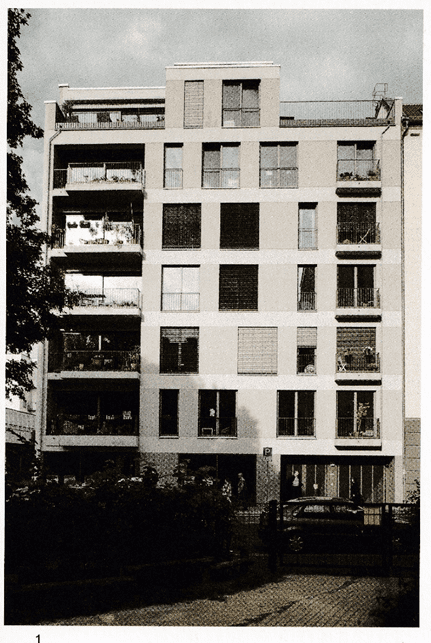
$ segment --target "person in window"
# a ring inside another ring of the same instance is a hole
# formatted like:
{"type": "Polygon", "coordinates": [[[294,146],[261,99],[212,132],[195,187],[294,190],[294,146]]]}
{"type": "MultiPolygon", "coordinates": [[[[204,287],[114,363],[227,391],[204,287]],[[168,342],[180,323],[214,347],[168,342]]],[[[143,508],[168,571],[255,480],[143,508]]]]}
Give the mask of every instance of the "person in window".
{"type": "Polygon", "coordinates": [[[351,499],[354,503],[357,507],[358,506],[362,505],[363,501],[360,491],[360,489],[359,485],[355,479],[356,478],[352,478],[351,481],[351,499]]]}
{"type": "Polygon", "coordinates": [[[285,501],[296,498],[301,497],[303,485],[298,471],[296,469],[293,474],[286,480],[285,497],[285,501]]]}

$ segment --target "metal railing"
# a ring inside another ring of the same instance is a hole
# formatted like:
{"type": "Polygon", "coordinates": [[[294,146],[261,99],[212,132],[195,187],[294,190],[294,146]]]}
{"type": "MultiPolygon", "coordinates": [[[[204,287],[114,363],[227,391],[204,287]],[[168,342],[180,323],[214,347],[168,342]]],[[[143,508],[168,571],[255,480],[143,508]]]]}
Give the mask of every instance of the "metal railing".
{"type": "Polygon", "coordinates": [[[317,249],[317,228],[299,228],[298,249],[302,250],[317,249]]]}
{"type": "Polygon", "coordinates": [[[165,169],[164,174],[164,188],[183,188],[183,170],[180,168],[172,168],[170,169],[165,169]]]}
{"type": "Polygon", "coordinates": [[[92,112],[77,114],[72,114],[68,120],[56,122],[56,130],[62,130],[102,129],[164,129],[165,125],[165,116],[163,113],[159,114],[127,114],[111,111],[92,112]]]}
{"type": "Polygon", "coordinates": [[[140,362],[140,358],[136,351],[126,351],[74,350],[69,351],[53,352],[49,354],[49,372],[68,371],[135,371],[139,370],[140,362]]]}
{"type": "Polygon", "coordinates": [[[102,290],[98,289],[87,289],[84,291],[79,293],[79,300],[76,306],[89,307],[93,308],[95,307],[124,308],[140,308],[140,293],[139,289],[133,288],[114,288],[112,289],[106,289],[102,290]]]}
{"type": "MultiPolygon", "coordinates": [[[[69,237],[68,230],[56,229],[53,233],[53,248],[59,249],[70,245],[74,246],[89,245],[141,245],[141,228],[139,224],[127,223],[108,223],[110,224],[98,228],[95,234],[91,232],[91,226],[88,228],[83,228],[79,230],[79,236],[73,239],[69,237]]],[[[78,228],[78,225],[73,224],[69,225],[71,229],[78,228]]]]}
{"type": "Polygon", "coordinates": [[[380,227],[378,223],[345,222],[337,224],[337,244],[354,244],[358,245],[373,244],[380,244],[380,227]]]}
{"type": "Polygon", "coordinates": [[[315,418],[303,417],[278,417],[278,431],[277,435],[282,437],[289,436],[315,436],[315,418]]]}
{"type": "Polygon", "coordinates": [[[380,292],[378,288],[339,288],[337,291],[337,308],[380,308],[380,292]]]}
{"type": "Polygon", "coordinates": [[[336,369],[338,373],[349,372],[380,372],[380,356],[378,353],[370,352],[370,354],[364,354],[364,350],[359,348],[361,352],[357,353],[343,354],[338,354],[336,361],[336,369]]]}
{"type": "Polygon", "coordinates": [[[316,292],[301,292],[298,297],[297,308],[299,311],[312,310],[314,311],[317,308],[315,307],[316,301],[316,292]]]}
{"type": "Polygon", "coordinates": [[[240,188],[240,168],[230,169],[225,169],[220,168],[216,169],[203,169],[203,188],[240,188]]]}
{"type": "Polygon", "coordinates": [[[199,422],[198,437],[237,437],[237,419],[233,417],[200,417],[199,422]]]}
{"type": "Polygon", "coordinates": [[[365,439],[369,438],[380,439],[380,421],[377,419],[366,417],[358,418],[351,417],[347,418],[338,418],[336,421],[336,438],[363,438],[365,439]]]}
{"type": "Polygon", "coordinates": [[[360,125],[369,126],[394,123],[394,111],[393,107],[394,101],[390,100],[386,101],[387,109],[382,110],[380,101],[365,100],[349,101],[281,101],[280,106],[280,127],[291,127],[321,125],[360,125]]]}
{"type": "Polygon", "coordinates": [[[379,181],[381,177],[380,168],[380,161],[376,159],[345,159],[337,161],[337,181],[379,181]]]}
{"type": "Polygon", "coordinates": [[[260,109],[255,107],[245,108],[244,107],[235,109],[227,108],[223,108],[223,127],[258,127],[260,124],[260,109]]]}
{"type": "Polygon", "coordinates": [[[137,418],[128,413],[126,417],[124,413],[98,416],[99,415],[69,414],[60,414],[60,416],[48,422],[47,435],[105,435],[109,436],[120,435],[137,435],[137,418]]]}
{"type": "Polygon", "coordinates": [[[162,311],[199,311],[200,293],[162,293],[162,311]]]}
{"type": "Polygon", "coordinates": [[[137,162],[101,162],[97,163],[83,163],[69,164],[66,169],[54,169],[54,188],[64,188],[67,184],[84,183],[136,183],[144,185],[145,181],[145,174],[141,163],[137,162]]]}
{"type": "Polygon", "coordinates": [[[265,168],[260,170],[260,188],[298,188],[298,167],[287,167],[285,168],[265,168]]]}

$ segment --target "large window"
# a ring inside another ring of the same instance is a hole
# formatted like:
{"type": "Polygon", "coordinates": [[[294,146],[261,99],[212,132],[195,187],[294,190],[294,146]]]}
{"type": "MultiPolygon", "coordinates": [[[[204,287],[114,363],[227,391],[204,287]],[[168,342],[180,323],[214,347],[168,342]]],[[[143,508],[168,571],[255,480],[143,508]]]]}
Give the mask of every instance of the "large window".
{"type": "Polygon", "coordinates": [[[159,410],[159,436],[178,436],[178,403],[179,391],[172,389],[160,389],[159,410]]]}
{"type": "Polygon", "coordinates": [[[364,327],[351,326],[345,327],[337,328],[337,372],[379,372],[379,356],[376,352],[376,329],[371,327],[364,327]]]}
{"type": "Polygon", "coordinates": [[[219,298],[219,310],[237,311],[246,310],[258,310],[258,265],[220,265],[219,298]]]}
{"type": "Polygon", "coordinates": [[[380,303],[379,298],[379,290],[374,287],[374,276],[375,266],[364,264],[362,265],[353,265],[337,266],[337,306],[354,308],[359,307],[368,307],[372,308],[379,307],[380,303]]]}
{"type": "Polygon", "coordinates": [[[315,391],[297,391],[283,390],[278,392],[278,423],[277,432],[278,436],[289,436],[293,437],[298,436],[313,436],[315,432],[314,401],[315,391]]]}
{"type": "Polygon", "coordinates": [[[337,223],[338,229],[337,244],[369,244],[380,243],[379,225],[376,222],[376,203],[359,202],[353,203],[342,202],[337,204],[337,223]]]}
{"type": "Polygon", "coordinates": [[[339,142],[337,150],[338,155],[337,172],[337,180],[376,180],[380,179],[380,169],[378,161],[374,157],[375,141],[360,141],[358,142],[339,142]]]}
{"type": "Polygon", "coordinates": [[[259,249],[259,203],[222,203],[220,211],[220,249],[242,249],[249,250],[259,249]]]}
{"type": "Polygon", "coordinates": [[[240,327],[238,330],[238,374],[260,374],[264,375],[277,374],[278,329],[271,327],[240,327]]]}
{"type": "Polygon", "coordinates": [[[180,144],[165,144],[164,169],[164,188],[183,188],[183,146],[180,144]]]}
{"type": "Polygon", "coordinates": [[[299,207],[298,236],[298,249],[303,250],[312,250],[317,249],[317,204],[310,203],[312,204],[300,204],[299,207]]]}
{"type": "Polygon", "coordinates": [[[199,267],[195,266],[164,266],[162,270],[162,311],[195,311],[199,310],[199,267]]]}
{"type": "Polygon", "coordinates": [[[204,437],[212,437],[216,436],[227,437],[233,437],[237,435],[236,416],[236,390],[199,390],[199,436],[204,437]]]}
{"type": "Polygon", "coordinates": [[[204,106],[204,80],[198,80],[196,81],[184,81],[184,128],[203,128],[204,106]]]}
{"type": "Polygon", "coordinates": [[[166,328],[161,328],[160,365],[160,373],[175,373],[179,374],[198,373],[198,348],[199,328],[189,327],[166,328]]]}
{"type": "Polygon", "coordinates": [[[314,374],[316,373],[316,359],[317,337],[317,327],[301,327],[297,329],[297,373],[314,374]]]}
{"type": "Polygon", "coordinates": [[[312,311],[316,310],[315,276],[316,269],[316,265],[298,265],[298,274],[297,309],[300,311],[312,311]]]}
{"type": "Polygon", "coordinates": [[[239,188],[240,184],[239,149],[239,144],[203,144],[203,165],[202,188],[239,188]]]}
{"type": "Polygon", "coordinates": [[[337,391],[337,437],[379,437],[379,422],[374,417],[374,399],[375,391],[337,391]]]}
{"type": "Polygon", "coordinates": [[[258,127],[260,123],[259,94],[260,80],[238,80],[234,81],[223,81],[223,127],[258,127]]]}
{"type": "Polygon", "coordinates": [[[261,143],[260,148],[260,188],[297,188],[297,143],[261,143]]]}
{"type": "Polygon", "coordinates": [[[201,204],[165,204],[163,208],[163,228],[162,245],[163,249],[199,249],[201,246],[201,204]]]}

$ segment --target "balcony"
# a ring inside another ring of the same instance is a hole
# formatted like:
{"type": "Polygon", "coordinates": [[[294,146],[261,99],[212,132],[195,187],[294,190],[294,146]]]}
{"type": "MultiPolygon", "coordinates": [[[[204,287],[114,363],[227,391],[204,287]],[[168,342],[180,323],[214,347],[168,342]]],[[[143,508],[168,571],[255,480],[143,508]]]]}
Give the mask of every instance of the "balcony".
{"type": "Polygon", "coordinates": [[[121,129],[164,129],[165,125],[165,116],[163,112],[151,114],[147,113],[140,113],[138,109],[134,112],[115,111],[111,110],[109,111],[81,112],[73,113],[63,121],[56,121],[56,130],[121,129]]]}
{"type": "Polygon", "coordinates": [[[280,106],[280,127],[314,127],[318,126],[355,127],[375,127],[395,124],[394,115],[394,101],[390,98],[383,101],[379,100],[323,101],[281,101],[280,106]]]}
{"type": "Polygon", "coordinates": [[[335,316],[338,321],[381,321],[381,313],[380,290],[377,288],[341,288],[337,290],[337,312],[335,316]]]}
{"type": "Polygon", "coordinates": [[[368,449],[377,448],[381,448],[382,443],[380,433],[380,420],[368,417],[356,418],[352,416],[347,418],[337,418],[336,425],[336,433],[335,446],[342,449],[357,448],[368,449]]]}
{"type": "Polygon", "coordinates": [[[381,380],[380,369],[380,355],[370,348],[359,348],[355,351],[338,353],[336,360],[336,379],[338,383],[344,384],[351,379],[356,384],[363,380],[369,380],[375,385],[377,380],[381,380]]]}
{"type": "Polygon", "coordinates": [[[309,417],[278,417],[278,430],[277,437],[315,437],[315,418],[309,417]]]}
{"type": "Polygon", "coordinates": [[[101,314],[128,315],[133,314],[140,315],[141,301],[141,295],[139,289],[133,288],[114,288],[110,289],[88,289],[78,294],[78,301],[74,308],[69,312],[74,315],[85,314],[101,314]]]}
{"type": "Polygon", "coordinates": [[[54,189],[65,189],[66,191],[87,190],[110,190],[114,189],[133,190],[142,190],[145,185],[145,173],[140,162],[100,162],[96,163],[77,163],[69,164],[66,169],[54,169],[54,189]]]}
{"type": "Polygon", "coordinates": [[[96,415],[70,414],[62,414],[61,411],[58,417],[48,422],[48,426],[47,435],[67,435],[82,436],[86,435],[93,436],[97,435],[106,436],[130,436],[138,434],[138,420],[137,416],[133,417],[131,412],[125,412],[118,414],[100,416],[96,415]]]}
{"type": "Polygon", "coordinates": [[[298,311],[316,311],[316,292],[301,292],[298,297],[297,308],[298,311]]]}
{"type": "Polygon", "coordinates": [[[123,350],[109,351],[92,349],[94,350],[71,350],[59,352],[50,352],[48,371],[53,374],[57,373],[61,373],[62,378],[69,376],[74,377],[91,377],[95,375],[100,377],[101,373],[106,374],[110,373],[111,378],[122,374],[136,377],[140,369],[140,358],[138,349],[130,350],[123,350]]]}
{"type": "Polygon", "coordinates": [[[342,258],[379,258],[381,255],[381,246],[380,223],[367,223],[356,221],[337,223],[337,241],[336,256],[342,258]]]}
{"type": "Polygon", "coordinates": [[[215,437],[237,437],[237,419],[234,417],[220,417],[210,416],[212,417],[199,418],[199,426],[198,437],[204,437],[208,438],[215,437]]]}
{"type": "Polygon", "coordinates": [[[376,159],[344,159],[337,162],[337,182],[336,195],[343,197],[359,197],[364,196],[377,197],[381,195],[381,182],[380,161],[376,159]]]}
{"type": "Polygon", "coordinates": [[[240,169],[238,168],[226,169],[219,168],[215,169],[203,169],[203,188],[216,188],[214,189],[236,188],[240,188],[240,169]]]}

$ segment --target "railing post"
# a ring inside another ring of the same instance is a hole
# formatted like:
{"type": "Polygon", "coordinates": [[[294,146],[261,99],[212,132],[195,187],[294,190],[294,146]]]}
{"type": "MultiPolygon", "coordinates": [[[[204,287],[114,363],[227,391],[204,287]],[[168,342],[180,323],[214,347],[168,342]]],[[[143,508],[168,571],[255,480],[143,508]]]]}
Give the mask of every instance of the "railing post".
{"type": "Polygon", "coordinates": [[[275,572],[277,568],[278,539],[277,526],[277,501],[272,499],[269,503],[268,524],[268,567],[270,571],[275,572]]]}

